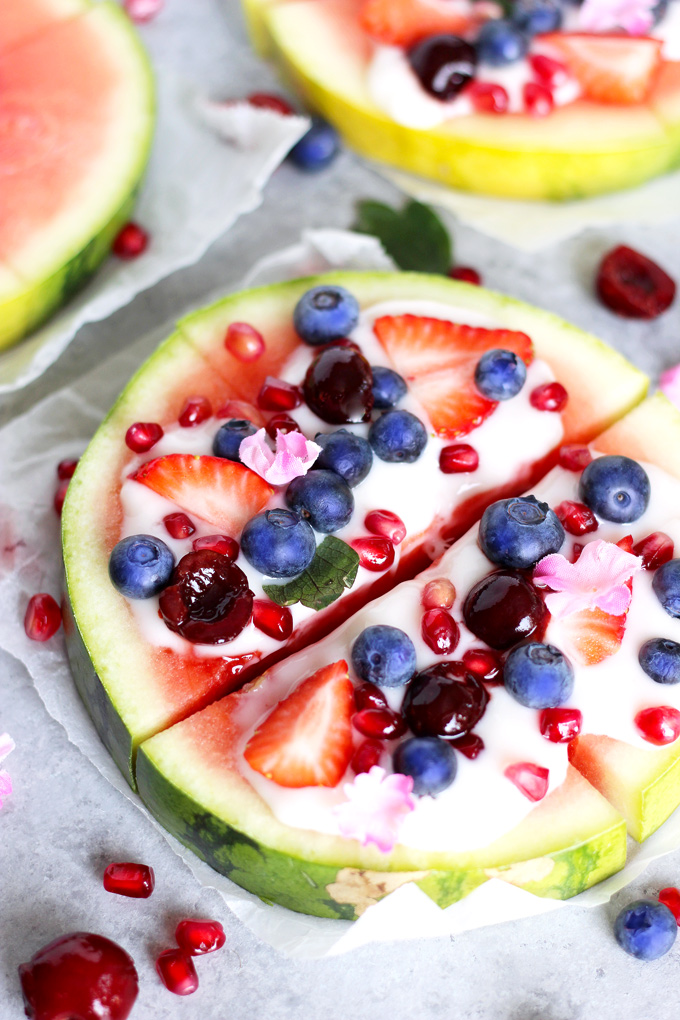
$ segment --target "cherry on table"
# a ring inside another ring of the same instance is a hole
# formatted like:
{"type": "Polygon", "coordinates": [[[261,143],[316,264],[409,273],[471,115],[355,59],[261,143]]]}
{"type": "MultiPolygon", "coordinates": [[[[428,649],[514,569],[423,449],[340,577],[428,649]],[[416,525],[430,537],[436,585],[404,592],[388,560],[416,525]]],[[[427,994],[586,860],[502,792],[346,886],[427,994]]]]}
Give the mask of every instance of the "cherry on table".
{"type": "Polygon", "coordinates": [[[604,304],[612,311],[624,317],[650,319],[662,314],[674,301],[676,289],[675,282],[662,268],[650,259],[625,245],[621,245],[606,254],[600,264],[596,280],[597,293],[604,304]]]}

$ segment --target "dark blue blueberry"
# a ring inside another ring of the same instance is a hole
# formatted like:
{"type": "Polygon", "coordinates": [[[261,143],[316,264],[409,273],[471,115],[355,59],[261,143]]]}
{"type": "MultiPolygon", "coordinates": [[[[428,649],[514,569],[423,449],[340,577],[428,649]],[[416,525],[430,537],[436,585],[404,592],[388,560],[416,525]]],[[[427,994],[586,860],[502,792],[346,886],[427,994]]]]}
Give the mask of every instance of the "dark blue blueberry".
{"type": "Polygon", "coordinates": [[[654,592],[665,611],[672,617],[680,618],[680,559],[675,558],[660,566],[654,573],[652,584],[654,592]]]}
{"type": "Polygon", "coordinates": [[[313,530],[310,524],[292,511],[284,509],[272,509],[259,514],[247,522],[241,536],[241,550],[250,564],[265,575],[278,578],[288,578],[296,576],[308,567],[314,557],[316,550],[316,543],[313,530]]]}
{"type": "Polygon", "coordinates": [[[676,684],[680,682],[680,644],[669,639],[656,638],[648,641],[641,647],[638,657],[640,665],[645,673],[655,682],[663,684],[676,684]]]}
{"type": "Polygon", "coordinates": [[[579,488],[580,499],[600,518],[617,523],[629,523],[637,520],[647,509],[650,496],[650,484],[648,476],[639,463],[627,457],[618,455],[608,455],[596,459],[586,466],[581,476],[579,488]]]}
{"type": "Polygon", "coordinates": [[[323,468],[333,471],[345,480],[348,485],[353,488],[366,478],[370,471],[373,461],[373,453],[367,440],[344,429],[328,434],[319,433],[315,437],[315,442],[323,448],[315,463],[315,468],[323,468]]]}
{"type": "Polygon", "coordinates": [[[306,475],[294,478],[288,486],[285,496],[287,505],[308,522],[317,532],[330,533],[337,531],[348,523],[354,510],[354,498],[350,488],[343,478],[331,470],[318,469],[309,471],[306,475]]]}
{"type": "Polygon", "coordinates": [[[118,542],[112,551],[109,561],[109,576],[116,589],[122,594],[131,599],[146,599],[158,594],[169,584],[175,564],[175,560],[170,548],[161,540],[145,533],[128,537],[118,542]]]}
{"type": "Polygon", "coordinates": [[[414,645],[410,638],[404,631],[390,625],[374,625],[363,630],[354,643],[352,650],[352,663],[355,671],[362,680],[369,681],[384,687],[397,687],[406,684],[414,674],[416,667],[416,654],[414,645]]]}
{"type": "Polygon", "coordinates": [[[629,954],[641,960],[651,960],[658,959],[669,951],[675,942],[678,927],[676,919],[670,909],[660,902],[642,899],[632,903],[621,911],[617,917],[614,926],[615,937],[620,946],[629,954]]]}
{"type": "Polygon", "coordinates": [[[242,419],[231,419],[222,425],[214,437],[213,446],[213,455],[235,461],[240,461],[239,448],[242,440],[255,434],[257,430],[256,426],[248,420],[242,419]]]}
{"type": "Polygon", "coordinates": [[[546,503],[540,502],[532,495],[528,496],[500,500],[492,504],[485,510],[480,522],[479,533],[479,544],[482,550],[491,561],[501,566],[516,569],[530,569],[544,556],[559,551],[565,539],[564,529],[556,515],[546,503]]]}
{"type": "Polygon", "coordinates": [[[511,21],[519,30],[529,36],[557,31],[560,27],[562,22],[562,8],[558,0],[516,0],[512,6],[511,21]]]}
{"type": "Polygon", "coordinates": [[[668,12],[669,0],[659,0],[652,9],[651,13],[654,19],[653,24],[658,25],[665,17],[668,12]]]}
{"type": "Polygon", "coordinates": [[[494,349],[485,353],[478,362],[475,371],[475,383],[480,392],[489,399],[496,401],[508,400],[517,395],[524,385],[526,378],[526,367],[524,361],[512,351],[500,349],[494,349]]]}
{"type": "Polygon", "coordinates": [[[333,162],[340,150],[340,138],[338,132],[331,124],[319,117],[313,117],[311,129],[293,146],[288,155],[288,159],[300,169],[312,172],[322,170],[333,162]]]}
{"type": "Polygon", "coordinates": [[[509,653],[504,666],[503,674],[505,688],[521,704],[529,708],[542,709],[556,707],[565,703],[572,694],[574,683],[574,672],[569,660],[555,646],[534,642],[517,647],[509,653]]]}
{"type": "Polygon", "coordinates": [[[385,410],[395,407],[405,395],[407,391],[407,385],[402,376],[390,368],[379,366],[372,366],[373,381],[374,409],[385,410]]]}
{"type": "Polygon", "coordinates": [[[412,463],[420,457],[427,443],[427,432],[421,421],[410,412],[403,410],[391,410],[383,413],[370,427],[368,439],[375,454],[383,461],[412,463]]]}
{"type": "Polygon", "coordinates": [[[413,777],[413,793],[419,796],[428,795],[434,796],[450,786],[455,778],[457,770],[457,762],[455,752],[449,743],[436,737],[412,737],[399,744],[393,755],[393,767],[395,772],[413,777]]]}
{"type": "Polygon", "coordinates": [[[513,63],[525,56],[528,48],[528,42],[526,36],[517,26],[507,19],[499,19],[486,22],[480,29],[475,45],[478,57],[481,62],[494,66],[501,66],[513,63]]]}
{"type": "Polygon", "coordinates": [[[313,346],[322,345],[347,336],[356,327],[359,316],[359,306],[355,297],[343,287],[329,284],[315,287],[307,291],[299,300],[294,310],[294,324],[296,331],[303,341],[313,346]]]}

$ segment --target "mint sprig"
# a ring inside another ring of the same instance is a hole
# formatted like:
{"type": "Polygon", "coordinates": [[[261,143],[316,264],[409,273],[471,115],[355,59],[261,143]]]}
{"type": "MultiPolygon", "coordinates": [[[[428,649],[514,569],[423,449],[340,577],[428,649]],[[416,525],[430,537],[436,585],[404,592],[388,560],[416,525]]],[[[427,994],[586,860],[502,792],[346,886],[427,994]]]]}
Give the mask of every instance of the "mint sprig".
{"type": "Polygon", "coordinates": [[[327,536],[320,544],[310,565],[305,571],[290,581],[282,584],[263,585],[263,590],[270,599],[280,606],[290,606],[298,602],[304,606],[318,611],[327,607],[340,597],[344,589],[350,589],[355,581],[359,564],[359,556],[348,544],[333,536],[327,536]]]}
{"type": "Polygon", "coordinates": [[[373,200],[363,200],[357,203],[357,217],[353,230],[375,236],[381,241],[386,252],[402,270],[447,274],[453,263],[453,252],[451,239],[445,226],[433,208],[412,199],[400,210],[373,200]]]}

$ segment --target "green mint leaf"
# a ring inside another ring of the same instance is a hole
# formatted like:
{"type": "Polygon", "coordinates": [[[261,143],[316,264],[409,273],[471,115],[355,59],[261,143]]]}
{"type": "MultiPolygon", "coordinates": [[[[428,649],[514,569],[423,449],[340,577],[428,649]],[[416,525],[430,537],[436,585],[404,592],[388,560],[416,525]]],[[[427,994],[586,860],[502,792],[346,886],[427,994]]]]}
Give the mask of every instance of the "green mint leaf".
{"type": "Polygon", "coordinates": [[[430,206],[411,200],[400,211],[374,200],[363,200],[357,204],[357,219],[354,226],[355,231],[376,236],[400,269],[443,274],[447,274],[453,263],[453,256],[451,239],[446,228],[437,214],[430,206]]]}
{"type": "Polygon", "coordinates": [[[350,589],[355,581],[359,564],[359,556],[349,545],[334,536],[327,536],[319,545],[311,564],[304,572],[288,582],[281,584],[264,585],[263,590],[270,599],[280,606],[289,606],[299,602],[304,606],[318,611],[327,607],[339,598],[345,588],[350,589]]]}

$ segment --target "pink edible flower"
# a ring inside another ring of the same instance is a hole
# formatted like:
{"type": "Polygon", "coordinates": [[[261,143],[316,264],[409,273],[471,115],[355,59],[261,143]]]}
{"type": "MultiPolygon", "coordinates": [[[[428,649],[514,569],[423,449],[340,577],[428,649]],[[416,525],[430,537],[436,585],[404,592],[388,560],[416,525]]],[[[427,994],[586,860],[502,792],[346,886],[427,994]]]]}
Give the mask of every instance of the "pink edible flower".
{"type": "Polygon", "coordinates": [[[164,6],[164,0],[124,0],[124,7],[132,21],[139,23],[144,23],[150,21],[158,15],[164,6]]]}
{"type": "Polygon", "coordinates": [[[412,777],[397,773],[388,775],[384,769],[374,765],[368,772],[357,775],[352,783],[345,784],[343,790],[349,800],[334,809],[340,831],[344,837],[358,839],[364,846],[373,843],[384,853],[390,852],[397,841],[399,829],[404,818],[415,809],[415,802],[411,795],[413,784],[412,777]]]}
{"type": "Polygon", "coordinates": [[[255,434],[244,439],[239,446],[239,456],[243,464],[250,468],[272,485],[287,485],[293,478],[305,475],[317,458],[322,448],[312,441],[306,439],[302,433],[295,431],[286,434],[277,430],[275,452],[269,447],[265,428],[261,428],[255,434]]]}
{"type": "MultiPolygon", "coordinates": [[[[10,777],[6,770],[0,768],[0,809],[3,805],[3,798],[10,796],[13,789],[12,782],[10,777]]],[[[9,734],[5,733],[0,735],[0,764],[15,748],[15,744],[9,734]]]]}
{"type": "Polygon", "coordinates": [[[654,23],[653,10],[658,0],[584,0],[579,12],[579,28],[584,31],[606,33],[616,29],[622,29],[633,36],[641,36],[646,34],[654,23]]]}
{"type": "Polygon", "coordinates": [[[661,390],[666,396],[676,407],[680,408],[680,363],[666,370],[660,375],[659,386],[661,390]]]}
{"type": "Polygon", "coordinates": [[[575,564],[560,554],[551,554],[540,560],[534,570],[533,579],[537,584],[552,589],[544,598],[552,617],[561,618],[582,610],[598,608],[611,615],[621,615],[629,609],[631,593],[627,583],[642,566],[642,558],[625,551],[615,544],[601,540],[596,540],[586,545],[575,564]]]}

